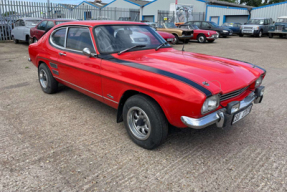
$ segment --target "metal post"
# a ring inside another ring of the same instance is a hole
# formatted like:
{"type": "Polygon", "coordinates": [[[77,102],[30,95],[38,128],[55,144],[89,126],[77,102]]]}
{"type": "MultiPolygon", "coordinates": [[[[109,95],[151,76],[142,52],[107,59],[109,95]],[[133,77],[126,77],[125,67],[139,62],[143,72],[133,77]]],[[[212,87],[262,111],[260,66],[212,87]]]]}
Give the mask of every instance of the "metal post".
{"type": "Polygon", "coordinates": [[[50,0],[47,0],[47,18],[50,18],[50,0]]]}

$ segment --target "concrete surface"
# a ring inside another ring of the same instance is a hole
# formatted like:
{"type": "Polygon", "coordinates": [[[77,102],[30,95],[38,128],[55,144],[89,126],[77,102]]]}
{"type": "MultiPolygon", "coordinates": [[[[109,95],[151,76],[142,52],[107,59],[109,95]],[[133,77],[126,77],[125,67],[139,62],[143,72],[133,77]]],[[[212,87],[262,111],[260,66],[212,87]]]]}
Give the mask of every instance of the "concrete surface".
{"type": "MultiPolygon", "coordinates": [[[[28,60],[27,45],[23,43],[16,45],[12,43],[0,43],[0,169],[0,191],[172,191],[287,191],[287,124],[287,88],[287,52],[286,39],[272,38],[232,37],[219,39],[215,43],[205,44],[191,43],[185,46],[185,50],[237,59],[247,61],[263,67],[267,70],[267,76],[263,83],[266,87],[265,99],[261,105],[255,105],[250,115],[232,127],[224,130],[212,127],[201,130],[187,129],[170,134],[165,144],[153,151],[144,150],[133,143],[128,137],[123,124],[116,124],[116,110],[71,89],[62,86],[57,94],[49,95],[43,93],[38,82],[36,69],[28,60]]],[[[180,50],[183,45],[176,45],[175,48],[180,50]]]]}

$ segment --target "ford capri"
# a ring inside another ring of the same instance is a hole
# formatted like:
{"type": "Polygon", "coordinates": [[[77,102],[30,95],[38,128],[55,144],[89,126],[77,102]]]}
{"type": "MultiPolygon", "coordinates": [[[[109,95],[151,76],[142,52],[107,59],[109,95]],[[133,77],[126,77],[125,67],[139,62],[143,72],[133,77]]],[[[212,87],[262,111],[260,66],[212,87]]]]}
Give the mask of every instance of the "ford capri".
{"type": "Polygon", "coordinates": [[[39,84],[44,93],[51,94],[57,92],[58,84],[63,84],[102,102],[118,110],[116,119],[118,123],[123,121],[129,136],[136,144],[146,149],[154,149],[163,143],[168,134],[168,127],[172,125],[179,128],[186,128],[201,129],[213,125],[221,128],[235,124],[250,113],[254,105],[262,102],[265,87],[261,85],[266,73],[264,69],[251,63],[225,58],[189,52],[175,50],[157,33],[150,27],[144,23],[121,21],[79,21],[65,23],[55,26],[49,31],[37,42],[29,46],[29,59],[38,69],[39,84]]]}

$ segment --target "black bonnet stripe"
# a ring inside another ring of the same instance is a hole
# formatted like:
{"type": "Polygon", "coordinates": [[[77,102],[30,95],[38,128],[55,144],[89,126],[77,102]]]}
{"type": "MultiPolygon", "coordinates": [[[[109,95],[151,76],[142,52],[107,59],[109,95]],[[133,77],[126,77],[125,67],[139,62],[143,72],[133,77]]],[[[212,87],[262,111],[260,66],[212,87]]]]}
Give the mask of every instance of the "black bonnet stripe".
{"type": "Polygon", "coordinates": [[[158,74],[175,79],[185,83],[192,86],[193,87],[204,93],[206,96],[207,97],[212,96],[212,94],[209,90],[198,84],[186,78],[170,72],[152,67],[140,64],[127,61],[118,59],[110,55],[99,55],[99,57],[106,60],[110,60],[110,61],[135,68],[140,69],[158,74]]]}

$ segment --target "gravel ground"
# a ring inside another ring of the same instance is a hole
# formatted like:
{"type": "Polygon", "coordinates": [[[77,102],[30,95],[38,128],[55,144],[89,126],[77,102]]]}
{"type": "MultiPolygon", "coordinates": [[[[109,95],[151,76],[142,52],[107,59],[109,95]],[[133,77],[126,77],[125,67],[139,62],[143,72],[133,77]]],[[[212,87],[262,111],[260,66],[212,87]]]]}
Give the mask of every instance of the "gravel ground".
{"type": "MultiPolygon", "coordinates": [[[[0,43],[0,169],[0,191],[173,191],[287,191],[287,160],[286,156],[287,148],[287,99],[287,68],[286,39],[272,38],[274,39],[246,37],[242,38],[234,36],[229,38],[220,38],[214,43],[200,44],[193,42],[185,46],[185,50],[237,59],[250,62],[265,68],[268,72],[263,84],[266,86],[265,96],[262,104],[254,106],[250,115],[230,128],[224,129],[219,129],[213,126],[200,130],[185,129],[170,134],[166,142],[160,147],[152,151],[144,150],[133,143],[128,137],[123,124],[116,124],[116,110],[67,87],[62,86],[57,94],[49,95],[43,93],[38,82],[36,69],[28,60],[27,45],[23,43],[16,45],[12,43],[0,43]]],[[[181,50],[182,45],[176,45],[175,48],[181,50]]]]}

